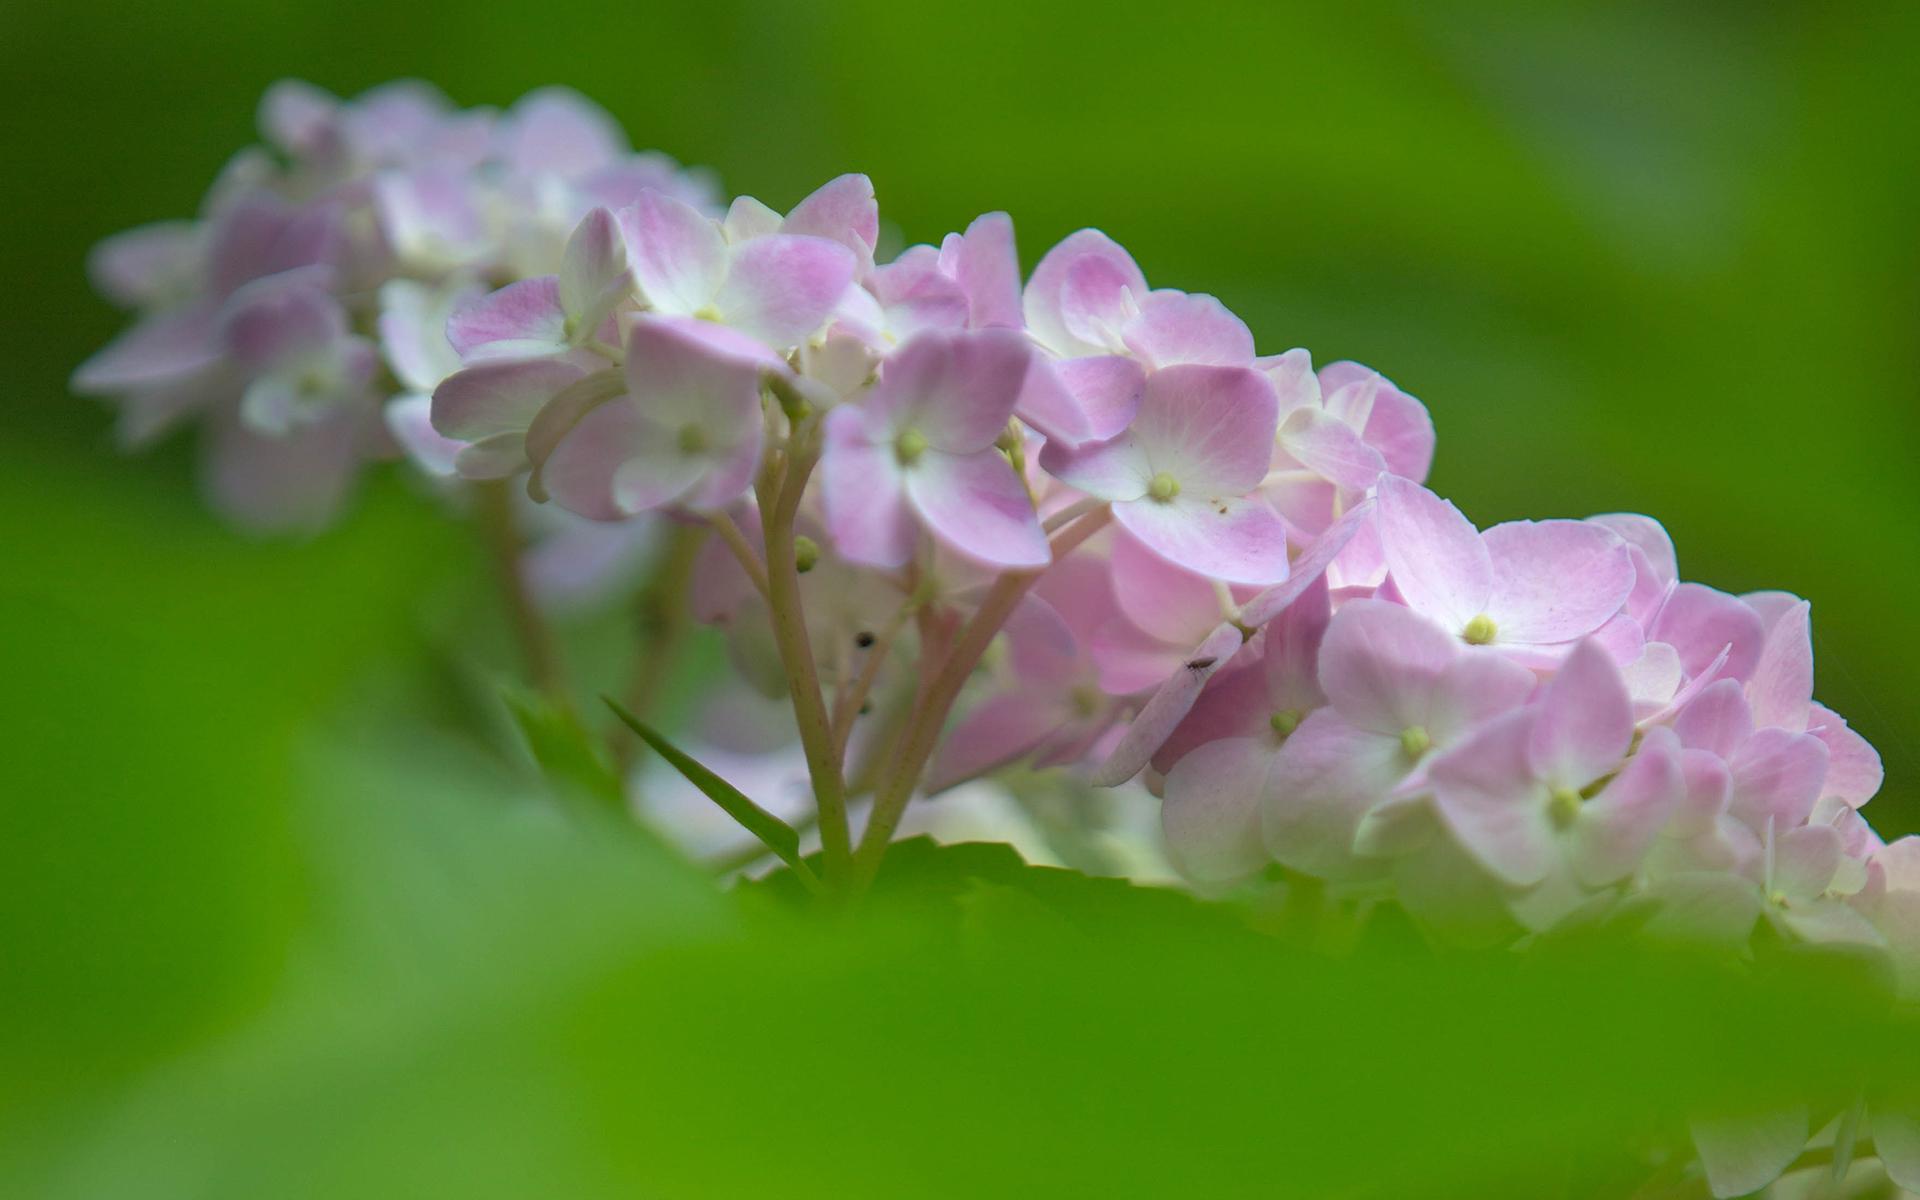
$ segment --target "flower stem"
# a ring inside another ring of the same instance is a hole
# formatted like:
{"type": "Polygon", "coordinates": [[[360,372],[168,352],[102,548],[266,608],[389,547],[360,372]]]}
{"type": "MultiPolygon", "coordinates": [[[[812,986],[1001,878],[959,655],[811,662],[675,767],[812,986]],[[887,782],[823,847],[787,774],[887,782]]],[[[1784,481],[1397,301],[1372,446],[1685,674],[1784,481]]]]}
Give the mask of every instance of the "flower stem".
{"type": "MultiPolygon", "coordinates": [[[[971,673],[1017,605],[1048,568],[1002,574],[991,587],[918,703],[895,755],[894,763],[878,789],[870,818],[854,856],[851,886],[856,893],[870,885],[939,738],[953,705],[971,673]]],[[[1050,543],[1052,566],[1107,523],[1111,511],[1104,506],[1084,515],[1055,534],[1050,543]]]]}
{"type": "Polygon", "coordinates": [[[493,567],[500,596],[522,656],[528,679],[536,688],[558,703],[566,704],[566,686],[559,652],[551,631],[532,598],[523,570],[524,541],[514,516],[508,481],[479,482],[475,487],[477,520],[493,567]]]}
{"type": "Polygon", "coordinates": [[[845,877],[851,862],[851,840],[846,808],[841,763],[821,687],[801,601],[795,555],[795,518],[807,480],[819,451],[806,445],[812,432],[804,427],[796,430],[782,479],[763,478],[758,488],[766,556],[767,595],[773,632],[787,677],[790,696],[819,812],[825,875],[830,886],[845,877]]]}
{"type": "Polygon", "coordinates": [[[728,514],[721,512],[710,515],[709,522],[731,551],[752,584],[763,600],[768,599],[768,583],[765,571],[742,531],[728,514]]]}

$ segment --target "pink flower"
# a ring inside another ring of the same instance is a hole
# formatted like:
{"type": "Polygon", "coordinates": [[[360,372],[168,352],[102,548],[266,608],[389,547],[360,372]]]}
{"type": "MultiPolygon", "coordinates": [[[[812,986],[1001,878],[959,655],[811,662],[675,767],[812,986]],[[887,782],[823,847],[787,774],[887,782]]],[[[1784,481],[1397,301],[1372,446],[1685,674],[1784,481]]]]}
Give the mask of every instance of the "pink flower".
{"type": "Polygon", "coordinates": [[[846,246],[823,236],[771,233],[729,243],[719,223],[683,201],[649,190],[633,205],[617,213],[642,299],[651,310],[662,315],[694,317],[726,325],[783,352],[821,328],[857,272],[858,260],[846,246]]]}
{"type": "Polygon", "coordinates": [[[1585,902],[1589,895],[1635,873],[1685,794],[1679,743],[1669,730],[1651,729],[1634,750],[1630,701],[1617,667],[1601,645],[1589,640],[1576,647],[1533,705],[1491,721],[1431,764],[1426,777],[1435,811],[1464,849],[1514,892],[1508,901],[1516,916],[1531,928],[1546,928],[1585,902]]]}
{"type": "Polygon", "coordinates": [[[613,214],[602,207],[589,211],[568,240],[559,274],[518,281],[469,303],[453,313],[447,323],[447,339],[464,360],[564,353],[599,339],[603,344],[619,340],[612,321],[615,312],[633,301],[636,286],[623,233],[613,214]]]}
{"type": "Polygon", "coordinates": [[[875,269],[866,284],[880,308],[885,331],[892,337],[903,339],[922,329],[1023,328],[1020,274],[1012,222],[1006,213],[996,212],[977,217],[963,233],[948,234],[939,247],[920,245],[907,248],[893,262],[875,269]]]}
{"type": "Polygon", "coordinates": [[[1181,365],[1158,370],[1150,377],[1138,412],[1128,430],[1111,439],[1075,448],[1051,441],[1042,452],[1041,465],[1064,483],[1112,503],[1115,521],[1168,561],[1229,583],[1267,585],[1288,578],[1285,526],[1256,492],[1267,471],[1277,420],[1277,400],[1269,383],[1248,368],[1181,365]]]}
{"type": "Polygon", "coordinates": [[[765,439],[760,396],[762,376],[783,366],[757,342],[701,323],[642,318],[630,330],[626,345],[626,393],[591,408],[555,437],[552,450],[540,464],[540,485],[555,501],[577,514],[604,521],[672,505],[702,511],[724,508],[746,492],[759,465],[765,439]]]}
{"type": "MultiPolygon", "coordinates": [[[[1303,550],[1285,581],[1258,593],[1222,618],[1175,666],[1143,704],[1136,717],[1091,778],[1096,786],[1115,786],[1135,776],[1171,738],[1215,676],[1232,666],[1254,631],[1281,616],[1327,574],[1329,566],[1372,520],[1372,504],[1355,509],[1303,550]]],[[[1199,610],[1189,585],[1148,603],[1177,612],[1197,615],[1199,610]]],[[[1172,622],[1162,625],[1158,615],[1152,622],[1162,630],[1155,635],[1165,647],[1172,622]]],[[[1133,579],[1115,582],[1116,594],[1127,595],[1133,586],[1133,579]]],[[[1112,647],[1103,650],[1113,662],[1112,647]]]]}
{"type": "Polygon", "coordinates": [[[1272,504],[1297,528],[1313,533],[1325,528],[1386,472],[1422,483],[1430,466],[1434,443],[1433,427],[1424,407],[1374,371],[1349,362],[1334,363],[1315,376],[1306,350],[1295,350],[1258,362],[1280,396],[1280,419],[1271,473],[1263,489],[1272,504]]]}
{"type": "MultiPolygon", "coordinates": [[[[927,780],[926,791],[935,793],[1029,756],[1046,765],[1077,761],[1112,726],[1119,706],[1099,688],[1094,664],[1054,604],[1039,596],[1029,596],[1006,625],[1009,670],[1002,686],[972,706],[946,736],[927,780]]],[[[1105,572],[1092,560],[1068,559],[1048,572],[1049,594],[1058,602],[1088,607],[1112,607],[1105,572]]]]}
{"type": "Polygon", "coordinates": [[[1510,522],[1479,533],[1454,506],[1421,486],[1393,475],[1379,482],[1378,529],[1393,588],[1409,605],[1472,645],[1491,645],[1533,666],[1552,666],[1582,639],[1599,634],[1610,649],[1625,643],[1628,661],[1639,655],[1641,635],[1628,617],[1616,622],[1635,584],[1635,571],[1625,543],[1609,530],[1579,521],[1510,522]]]}
{"type": "Polygon", "coordinates": [[[1047,543],[1024,484],[994,444],[1006,429],[1032,357],[1023,340],[1008,330],[960,334],[922,332],[885,362],[880,379],[860,402],[835,408],[825,420],[825,448],[817,471],[827,523],[839,551],[853,561],[884,567],[900,566],[912,557],[922,528],[955,552],[981,563],[1004,568],[1033,568],[1049,562],[1047,543]]]}
{"type": "Polygon", "coordinates": [[[851,173],[835,177],[806,197],[784,217],[756,199],[744,196],[734,199],[721,226],[729,243],[736,245],[768,235],[812,236],[837,242],[854,254],[859,265],[855,278],[864,278],[873,266],[873,251],[878,238],[878,208],[873,184],[865,174],[851,173]]]}
{"type": "Polygon", "coordinates": [[[1275,858],[1293,868],[1325,877],[1343,877],[1360,871],[1353,844],[1362,819],[1434,756],[1452,748],[1486,721],[1519,707],[1535,689],[1533,673],[1502,656],[1477,653],[1439,626],[1404,607],[1377,600],[1355,600],[1343,606],[1330,625],[1318,658],[1318,680],[1328,706],[1305,716],[1271,760],[1264,793],[1265,842],[1275,858]]]}

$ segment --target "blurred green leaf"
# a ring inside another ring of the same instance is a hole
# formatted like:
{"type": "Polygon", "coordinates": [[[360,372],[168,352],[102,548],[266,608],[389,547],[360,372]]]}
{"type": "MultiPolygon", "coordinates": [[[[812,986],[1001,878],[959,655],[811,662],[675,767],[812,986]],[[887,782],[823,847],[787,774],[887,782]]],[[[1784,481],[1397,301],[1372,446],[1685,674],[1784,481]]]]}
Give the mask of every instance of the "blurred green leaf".
{"type": "Polygon", "coordinates": [[[570,706],[527,690],[509,686],[501,693],[538,766],[563,793],[583,795],[615,812],[624,812],[627,801],[624,787],[577,713],[570,706]]]}

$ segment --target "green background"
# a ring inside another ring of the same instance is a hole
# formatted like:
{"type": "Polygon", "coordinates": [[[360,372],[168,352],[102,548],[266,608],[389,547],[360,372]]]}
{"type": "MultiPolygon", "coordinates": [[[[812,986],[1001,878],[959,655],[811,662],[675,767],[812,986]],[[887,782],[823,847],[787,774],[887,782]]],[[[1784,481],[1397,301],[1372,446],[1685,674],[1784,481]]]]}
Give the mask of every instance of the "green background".
{"type": "MultiPolygon", "coordinates": [[[[0,1162],[37,1195],[263,1195],[511,1194],[532,1179],[570,1195],[650,1182],[675,1195],[701,1192],[700,1140],[740,1136],[621,1090],[670,1041],[673,1069],[697,1070],[684,1021],[727,1042],[727,998],[800,977],[810,998],[729,1043],[708,1100],[750,1092],[756,1114],[810,1113],[768,1143],[804,1158],[823,1076],[860,1057],[763,1057],[842,988],[863,1020],[893,985],[796,954],[678,966],[686,996],[630,973],[738,919],[660,852],[630,837],[582,837],[525,800],[525,772],[493,772],[454,719],[471,698],[442,679],[446,642],[489,621],[467,536],[401,481],[377,480],[340,529],[306,543],[255,544],[218,528],[193,497],[187,445],[127,461],[110,449],[105,411],[66,394],[67,372],[118,327],[81,275],[86,247],[120,227],[191,212],[272,80],[293,74],[345,94],[400,75],[430,79],[462,104],[503,104],[535,85],[566,82],[605,104],[633,135],[780,207],[845,169],[873,175],[886,221],[908,241],[933,240],[988,208],[1012,212],[1027,264],[1072,228],[1097,224],[1130,248],[1155,283],[1217,293],[1273,352],[1294,345],[1375,365],[1429,404],[1441,437],[1433,484],[1479,522],[1624,509],[1657,514],[1676,538],[1684,574],[1732,591],[1786,587],[1814,601],[1820,694],[1882,750],[1889,784],[1869,813],[1888,835],[1920,829],[1920,761],[1907,738],[1920,656],[1910,611],[1919,588],[1920,122],[1913,99],[1920,7],[1907,3],[1540,5],[1057,4],[1032,1],[654,4],[212,2],[15,6],[0,37],[0,110],[9,114],[0,197],[8,431],[0,444],[0,654],[8,682],[0,720],[0,1162]]],[[[889,1172],[982,1144],[1050,1180],[1057,1143],[1010,1136],[956,1110],[928,1113],[950,1141],[888,1112],[889,1172]]],[[[1025,1036],[1011,1065],[1068,1069],[1101,1044],[1155,1045],[1125,1010],[1025,1036]]],[[[1078,1112],[1058,1133],[1088,1148],[1125,1146],[1139,1114],[1078,1112]]],[[[916,1103],[994,1103],[985,1076],[945,1092],[916,1074],[916,1103]]],[[[1175,1065],[1149,1055],[1099,1078],[1120,1093],[1175,1065]]],[[[811,1186],[856,1154],[843,1146],[804,1164],[811,1186]]],[[[949,1034],[997,1045],[979,1012],[949,1034]]],[[[874,934],[900,964],[907,934],[874,934]]]]}

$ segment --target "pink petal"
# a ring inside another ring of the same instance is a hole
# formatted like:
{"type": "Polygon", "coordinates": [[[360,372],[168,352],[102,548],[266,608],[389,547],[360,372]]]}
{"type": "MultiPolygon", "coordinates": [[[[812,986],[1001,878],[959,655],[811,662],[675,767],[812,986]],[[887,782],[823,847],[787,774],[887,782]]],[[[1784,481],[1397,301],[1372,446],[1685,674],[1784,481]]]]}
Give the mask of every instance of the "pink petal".
{"type": "Polygon", "coordinates": [[[96,244],[87,255],[87,275],[95,288],[115,302],[126,307],[149,307],[191,294],[198,289],[204,239],[202,225],[189,221],[165,221],[144,225],[112,235],[96,244]]]}
{"type": "Polygon", "coordinates": [[[969,454],[950,454],[931,450],[903,471],[907,496],[930,531],[949,548],[986,566],[1010,569],[1042,567],[1050,560],[1049,547],[1025,487],[1006,459],[995,449],[990,448],[969,454]]]}
{"type": "Polygon", "coordinates": [[[951,251],[943,244],[941,256],[943,266],[948,266],[969,300],[971,328],[1022,328],[1024,323],[1021,306],[1021,280],[1012,221],[1004,211],[977,216],[957,242],[950,238],[951,251]]]}
{"type": "Polygon", "coordinates": [[[1331,708],[1309,714],[1280,747],[1270,775],[1263,818],[1266,845],[1271,856],[1291,868],[1322,878],[1350,878],[1363,870],[1354,840],[1365,814],[1387,798],[1412,767],[1396,735],[1384,736],[1357,727],[1331,708]]]}
{"type": "MultiPolygon", "coordinates": [[[[614,483],[617,472],[628,460],[644,452],[659,458],[661,435],[646,423],[630,402],[616,399],[591,410],[558,441],[542,466],[542,483],[552,500],[577,515],[595,520],[615,520],[629,515],[615,497],[614,483]]],[[[658,482],[666,489],[683,488],[691,484],[698,469],[684,460],[676,460],[679,465],[671,478],[663,476],[658,482]]]]}
{"type": "Polygon", "coordinates": [[[879,215],[872,182],[865,174],[849,173],[831,180],[803,199],[788,215],[781,227],[781,233],[813,236],[838,242],[854,254],[857,261],[870,266],[878,234],[879,215]]]}
{"type": "MultiPolygon", "coordinates": [[[[1042,449],[1039,465],[1047,472],[1074,489],[1107,500],[1132,500],[1145,495],[1153,474],[1153,468],[1143,447],[1131,434],[1122,433],[1106,439],[1075,444],[1065,439],[1050,439],[1042,449]]],[[[1057,375],[1065,363],[1044,364],[1057,375]]],[[[1091,362],[1100,360],[1070,360],[1074,362],[1091,362]]]]}
{"type": "Polygon", "coordinates": [[[1244,366],[1253,362],[1255,345],[1249,328],[1213,296],[1160,289],[1147,296],[1140,306],[1140,312],[1126,324],[1123,335],[1127,348],[1153,368],[1185,363],[1221,366],[1244,366]]]}
{"type": "MultiPolygon", "coordinates": [[[[1271,717],[1275,709],[1269,690],[1263,659],[1249,664],[1245,661],[1254,656],[1257,642],[1264,642],[1264,631],[1241,652],[1227,669],[1216,673],[1188,713],[1152,757],[1151,766],[1164,775],[1185,756],[1201,745],[1225,738],[1272,737],[1271,717]]],[[[1157,683],[1185,661],[1184,657],[1163,663],[1151,682],[1157,683]]],[[[1314,703],[1279,706],[1308,709],[1319,706],[1317,698],[1314,703]]]]}
{"type": "Polygon", "coordinates": [[[1467,852],[1508,884],[1527,888],[1544,880],[1561,855],[1546,809],[1544,790],[1534,779],[1529,761],[1533,714],[1523,709],[1490,722],[1433,762],[1427,771],[1437,811],[1467,852]]]}
{"type": "Polygon", "coordinates": [[[216,422],[203,466],[203,483],[215,508],[241,527],[264,532],[314,531],[327,525],[339,511],[358,467],[362,417],[357,413],[342,413],[322,422],[306,425],[285,436],[267,436],[251,431],[235,419],[216,422]]]}
{"type": "Polygon", "coordinates": [[[497,434],[463,445],[454,459],[455,473],[464,480],[493,480],[509,478],[528,465],[524,434],[507,432],[497,434]]]}
{"type": "Polygon", "coordinates": [[[1241,622],[1250,627],[1260,627],[1284,610],[1329,572],[1336,559],[1364,533],[1374,529],[1375,502],[1367,501],[1357,506],[1315,538],[1291,564],[1287,579],[1253,597],[1241,606],[1241,622]]]}
{"type": "Polygon", "coordinates": [[[1670,730],[1658,727],[1647,733],[1640,746],[1617,776],[1595,797],[1581,806],[1570,858],[1576,876],[1589,887],[1603,887],[1636,871],[1686,794],[1679,743],[1670,730]]]}
{"type": "Polygon", "coordinates": [[[513,357],[558,352],[567,346],[566,317],[560,303],[559,279],[553,275],[520,281],[477,299],[455,311],[447,323],[447,338],[462,358],[505,356],[513,357]]]}
{"type": "Polygon", "coordinates": [[[432,428],[430,417],[431,396],[410,394],[394,398],[384,407],[383,417],[387,430],[412,462],[428,475],[443,478],[453,476],[455,458],[462,448],[461,442],[443,437],[432,428]]]}
{"type": "Polygon", "coordinates": [[[1005,430],[1025,382],[1032,354],[1024,340],[1009,330],[991,330],[974,333],[924,332],[913,337],[886,361],[880,379],[863,403],[872,429],[877,423],[890,432],[917,430],[933,450],[961,456],[987,450],[1005,430]]]}
{"type": "Polygon", "coordinates": [[[213,310],[198,305],[144,317],[81,365],[73,374],[72,385],[77,392],[98,395],[155,387],[187,378],[220,361],[221,353],[213,310]]]}
{"type": "Polygon", "coordinates": [[[632,299],[636,285],[628,265],[626,241],[614,216],[606,208],[595,208],[576,226],[565,247],[558,282],[558,300],[574,337],[592,336],[620,304],[632,299]]]}
{"type": "Polygon", "coordinates": [[[1376,520],[1383,554],[1394,584],[1409,605],[1458,632],[1475,616],[1486,613],[1493,590],[1493,563],[1484,541],[1458,509],[1422,486],[1396,476],[1385,476],[1378,482],[1376,520]]]}
{"type": "Polygon", "coordinates": [[[1684,746],[1709,751],[1723,759],[1730,759],[1752,734],[1754,728],[1749,705],[1739,681],[1721,678],[1703,689],[1679,711],[1674,726],[1684,746]]]}
{"type": "Polygon", "coordinates": [[[926,329],[961,329],[968,325],[969,303],[962,286],[939,270],[938,253],[930,246],[914,246],[904,251],[891,263],[876,268],[867,280],[867,287],[885,311],[888,328],[900,336],[907,337],[926,329]]]}
{"type": "Polygon", "coordinates": [[[1114,533],[1109,561],[1113,596],[1121,613],[1136,627],[1161,642],[1189,646],[1204,638],[1222,620],[1221,601],[1210,579],[1169,562],[1122,529],[1114,533]]]}
{"type": "Polygon", "coordinates": [[[1535,776],[1555,785],[1580,789],[1611,771],[1628,750],[1635,729],[1630,699],[1619,671],[1610,656],[1593,641],[1585,641],[1576,648],[1542,692],[1528,750],[1528,762],[1535,776]]]}
{"type": "Polygon", "coordinates": [[[499,123],[497,153],[520,172],[548,172],[568,179],[609,164],[627,151],[627,141],[618,124],[599,107],[569,88],[545,87],[529,93],[516,102],[499,123]]]}
{"type": "Polygon", "coordinates": [[[1209,742],[1184,757],[1167,778],[1161,814],[1162,828],[1170,857],[1183,874],[1200,881],[1232,881],[1254,873],[1268,860],[1261,838],[1260,815],[1272,753],[1271,747],[1260,739],[1238,738],[1209,742]]]}
{"type": "Polygon", "coordinates": [[[1695,837],[1711,831],[1725,810],[1731,793],[1731,775],[1722,758],[1706,750],[1687,748],[1681,751],[1681,765],[1684,788],[1682,800],[1676,809],[1670,834],[1675,837],[1695,837]]]}
{"type": "Polygon", "coordinates": [[[1057,729],[1061,717],[1054,699],[1020,690],[991,696],[970,709],[944,737],[927,777],[925,793],[933,795],[1028,756],[1057,729]]]}
{"type": "Polygon", "coordinates": [[[858,264],[852,253],[839,243],[822,238],[780,234],[754,239],[734,249],[728,273],[714,303],[729,325],[774,347],[785,348],[804,340],[822,326],[853,279],[858,264]]]}
{"type": "Polygon", "coordinates": [[[1188,650],[1195,642],[1169,642],[1145,633],[1129,620],[1116,616],[1094,628],[1088,638],[1089,653],[1096,668],[1100,688],[1111,696],[1127,696],[1156,687],[1188,660],[1188,650]]]}
{"type": "Polygon", "coordinates": [[[1855,808],[1864,804],[1878,792],[1884,780],[1884,771],[1879,753],[1840,716],[1820,704],[1813,704],[1810,710],[1811,732],[1828,746],[1829,764],[1823,787],[1823,795],[1836,798],[1855,808]]]}
{"type": "Polygon", "coordinates": [[[1108,757],[1092,775],[1094,786],[1116,786],[1133,777],[1143,768],[1193,706],[1205,684],[1238,653],[1243,643],[1241,632],[1231,624],[1222,624],[1200,644],[1187,660],[1152,695],[1108,757]]]}
{"type": "Polygon", "coordinates": [[[654,309],[676,315],[696,315],[713,302],[728,274],[728,252],[720,231],[713,220],[683,201],[654,190],[646,190],[633,205],[616,213],[628,242],[634,276],[643,297],[654,309]]]}
{"type": "Polygon", "coordinates": [[[1757,725],[1800,731],[1807,728],[1813,687],[1813,655],[1810,630],[1810,605],[1803,601],[1789,608],[1771,623],[1747,689],[1757,725]]]}
{"type": "Polygon", "coordinates": [[[444,437],[470,442],[503,433],[525,434],[536,415],[556,394],[585,376],[585,370],[567,361],[553,358],[503,359],[478,362],[451,375],[434,390],[432,410],[433,428],[444,437]]]}
{"type": "Polygon", "coordinates": [[[267,370],[300,354],[310,353],[346,337],[346,317],[339,304],[315,277],[305,272],[291,272],[251,282],[233,295],[221,323],[220,340],[230,357],[255,372],[267,370]]]}
{"type": "MultiPolygon", "coordinates": [[[[1401,391],[1382,378],[1380,387],[1374,394],[1372,407],[1362,431],[1363,440],[1381,455],[1389,472],[1422,483],[1429,473],[1435,449],[1435,431],[1427,410],[1421,402],[1401,391]]],[[[1329,371],[1343,364],[1334,364],[1329,371]]]]}
{"type": "Polygon", "coordinates": [[[1732,811],[1757,831],[1763,831],[1769,818],[1779,830],[1804,824],[1818,799],[1827,767],[1826,745],[1810,735],[1773,727],[1757,729],[1728,762],[1733,776],[1732,811]]]}
{"type": "Polygon", "coordinates": [[[1385,468],[1384,460],[1353,428],[1321,410],[1303,407],[1290,412],[1281,423],[1278,433],[1280,444],[1301,465],[1343,488],[1353,491],[1362,491],[1373,486],[1385,468]]]}
{"type": "Polygon", "coordinates": [[[1648,631],[1648,637],[1674,645],[1690,678],[1700,675],[1723,650],[1728,654],[1721,673],[1736,679],[1749,679],[1758,661],[1765,634],[1758,616],[1739,599],[1698,583],[1680,583],[1672,590],[1648,631]]]}
{"type": "Polygon", "coordinates": [[[1635,571],[1624,543],[1609,531],[1577,520],[1515,521],[1495,526],[1482,535],[1493,569],[1493,587],[1486,612],[1494,621],[1499,642],[1546,644],[1569,642],[1591,634],[1622,609],[1635,581],[1635,571]]]}
{"type": "Polygon", "coordinates": [[[1662,584],[1673,584],[1678,580],[1677,560],[1671,539],[1661,524],[1652,517],[1631,513],[1611,513],[1590,517],[1589,521],[1606,528],[1643,553],[1653,570],[1655,580],[1662,584]]]}
{"type": "Polygon", "coordinates": [[[1161,369],[1150,376],[1135,420],[1127,435],[1139,444],[1155,470],[1169,472],[1185,494],[1204,499],[1226,499],[1246,495],[1266,476],[1278,421],[1277,397],[1263,376],[1249,368],[1182,364],[1161,369]]]}
{"type": "Polygon", "coordinates": [[[1109,354],[1119,348],[1103,337],[1088,342],[1072,330],[1103,322],[1115,330],[1131,316],[1130,307],[1147,293],[1146,282],[1130,256],[1104,233],[1086,228],[1068,236],[1041,259],[1029,281],[1022,300],[1025,323],[1042,345],[1068,357],[1109,354]]]}
{"type": "Polygon", "coordinates": [[[1114,355],[1063,360],[1036,357],[1015,413],[1049,439],[1075,446],[1116,437],[1133,421],[1145,391],[1146,371],[1134,360],[1114,355]]]}
{"type": "Polygon", "coordinates": [[[1775,836],[1773,870],[1769,886],[1792,900],[1809,900],[1825,892],[1839,869],[1844,855],[1841,835],[1829,825],[1809,825],[1785,830],[1775,836]]]}
{"type": "Polygon", "coordinates": [[[1319,681],[1329,700],[1347,722],[1362,730],[1397,737],[1404,728],[1423,725],[1442,675],[1464,649],[1447,630],[1405,607],[1374,600],[1359,600],[1345,605],[1329,626],[1319,652],[1319,681]]]}
{"type": "Polygon", "coordinates": [[[1285,525],[1259,498],[1203,499],[1180,495],[1168,503],[1146,497],[1113,505],[1114,521],[1137,537],[1140,541],[1172,563],[1233,584],[1266,585],[1288,579],[1289,571],[1285,525]]]}
{"type": "Polygon", "coordinates": [[[827,414],[824,427],[825,443],[816,477],[827,524],[837,552],[850,561],[879,567],[896,567],[911,559],[917,537],[916,525],[906,499],[903,474],[891,446],[876,446],[866,438],[861,414],[855,408],[840,407],[827,414]]]}
{"type": "Polygon", "coordinates": [[[208,254],[211,291],[222,298],[247,282],[284,271],[329,263],[339,247],[340,235],[333,211],[320,204],[301,209],[270,195],[256,192],[223,207],[214,222],[208,254]]]}

